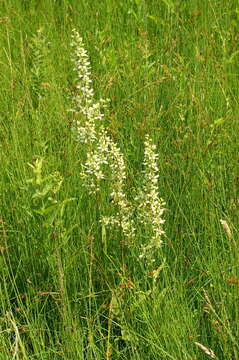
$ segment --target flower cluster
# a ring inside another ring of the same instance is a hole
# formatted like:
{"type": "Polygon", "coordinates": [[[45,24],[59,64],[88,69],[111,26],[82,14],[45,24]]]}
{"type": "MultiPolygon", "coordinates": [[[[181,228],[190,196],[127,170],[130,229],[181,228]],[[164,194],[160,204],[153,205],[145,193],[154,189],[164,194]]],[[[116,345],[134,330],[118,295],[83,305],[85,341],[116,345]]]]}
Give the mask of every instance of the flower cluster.
{"type": "Polygon", "coordinates": [[[94,102],[94,91],[91,85],[92,82],[91,77],[89,56],[84,46],[83,40],[75,29],[73,29],[71,46],[73,50],[72,60],[74,64],[74,70],[76,74],[76,92],[73,98],[73,108],[68,110],[82,116],[81,120],[74,120],[73,129],[77,137],[77,141],[88,144],[97,141],[96,126],[97,120],[101,120],[104,115],[100,110],[106,106],[106,101],[100,98],[99,102],[94,102]]]}
{"type": "Polygon", "coordinates": [[[127,199],[124,191],[126,176],[126,169],[123,155],[121,151],[107,133],[104,127],[101,127],[99,133],[97,145],[95,149],[91,150],[87,153],[87,159],[82,168],[81,176],[84,180],[85,185],[86,185],[91,193],[95,193],[100,191],[100,184],[103,179],[109,182],[111,203],[117,210],[116,214],[113,216],[102,216],[101,221],[105,226],[110,225],[115,225],[119,227],[127,238],[133,238],[135,230],[132,218],[132,207],[130,203],[127,199]]]}
{"type": "Polygon", "coordinates": [[[102,216],[101,222],[105,225],[115,225],[121,228],[124,236],[132,238],[135,230],[133,225],[132,216],[132,212],[130,208],[130,204],[127,200],[124,191],[124,184],[126,177],[124,158],[122,153],[107,132],[103,125],[99,122],[104,116],[100,109],[106,107],[106,101],[100,98],[99,102],[94,102],[94,91],[91,86],[92,81],[91,79],[90,64],[88,54],[84,47],[83,41],[78,32],[73,29],[72,37],[72,41],[74,69],[76,73],[76,94],[73,98],[74,108],[70,110],[78,116],[73,125],[73,129],[76,136],[77,141],[90,145],[87,149],[86,160],[82,167],[81,176],[90,193],[95,193],[100,191],[101,180],[108,181],[111,192],[112,204],[117,209],[117,213],[113,216],[107,217],[102,216]]]}
{"type": "Polygon", "coordinates": [[[147,135],[144,143],[145,147],[144,160],[143,164],[144,166],[144,180],[143,187],[140,192],[137,198],[138,204],[138,211],[141,224],[146,228],[144,229],[152,234],[151,240],[147,245],[142,247],[142,252],[140,258],[146,257],[150,258],[152,253],[156,250],[160,248],[162,244],[162,237],[165,233],[162,227],[165,221],[162,217],[165,210],[165,202],[159,197],[158,192],[158,174],[159,170],[157,165],[158,155],[155,151],[156,149],[156,145],[152,143],[152,141],[148,135],[147,135]]]}
{"type": "Polygon", "coordinates": [[[109,144],[108,161],[111,172],[111,188],[112,190],[110,195],[112,200],[112,204],[117,208],[117,212],[115,216],[107,217],[102,217],[102,222],[106,225],[116,225],[121,228],[122,232],[127,238],[132,239],[135,235],[135,231],[134,222],[132,218],[133,212],[132,208],[132,204],[127,200],[124,190],[126,177],[126,169],[124,159],[122,153],[115,143],[109,138],[109,144]]]}
{"type": "Polygon", "coordinates": [[[108,164],[108,155],[110,151],[110,146],[111,140],[107,134],[103,126],[99,129],[99,134],[97,134],[97,142],[94,147],[90,148],[86,155],[87,157],[85,162],[82,166],[81,176],[84,181],[84,185],[87,186],[91,194],[93,194],[100,191],[100,186],[101,180],[106,179],[107,177],[105,169],[108,164]]]}

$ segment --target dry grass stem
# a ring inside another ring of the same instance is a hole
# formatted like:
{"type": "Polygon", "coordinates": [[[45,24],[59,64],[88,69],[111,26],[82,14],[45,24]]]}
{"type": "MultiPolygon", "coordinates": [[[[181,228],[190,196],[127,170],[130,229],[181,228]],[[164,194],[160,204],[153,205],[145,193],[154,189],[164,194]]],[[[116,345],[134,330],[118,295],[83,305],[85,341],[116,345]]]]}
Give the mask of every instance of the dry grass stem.
{"type": "Polygon", "coordinates": [[[220,222],[226,233],[229,239],[231,239],[233,235],[231,230],[226,220],[221,219],[220,222]]]}
{"type": "Polygon", "coordinates": [[[215,354],[212,350],[197,342],[194,342],[195,345],[199,348],[207,355],[212,359],[217,359],[216,355],[215,354]]]}

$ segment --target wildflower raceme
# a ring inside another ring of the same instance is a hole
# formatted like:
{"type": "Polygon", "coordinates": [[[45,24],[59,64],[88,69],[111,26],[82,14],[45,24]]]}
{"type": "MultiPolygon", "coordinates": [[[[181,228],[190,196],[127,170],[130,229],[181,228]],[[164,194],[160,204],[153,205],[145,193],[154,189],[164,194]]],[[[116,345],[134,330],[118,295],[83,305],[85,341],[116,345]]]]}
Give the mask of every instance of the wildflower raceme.
{"type": "Polygon", "coordinates": [[[105,106],[106,102],[105,100],[101,99],[97,102],[94,102],[94,91],[91,85],[92,81],[90,77],[91,76],[90,67],[90,63],[87,51],[85,50],[83,41],[78,32],[73,28],[72,35],[72,40],[71,45],[73,52],[72,60],[74,64],[74,71],[76,74],[76,93],[73,97],[73,108],[69,110],[77,114],[77,115],[81,114],[81,120],[75,120],[73,128],[77,136],[77,141],[88,144],[97,141],[96,128],[96,121],[102,119],[104,115],[101,112],[101,108],[105,106]]]}
{"type": "Polygon", "coordinates": [[[76,120],[74,121],[73,130],[76,136],[76,140],[86,145],[87,150],[85,163],[82,166],[81,176],[90,193],[94,194],[100,191],[101,180],[108,181],[113,206],[117,209],[115,215],[106,217],[102,216],[101,221],[103,225],[114,225],[119,226],[125,236],[132,238],[135,230],[133,225],[131,205],[127,200],[124,190],[126,177],[124,157],[120,149],[109,135],[101,122],[104,116],[101,110],[106,107],[106,101],[100,98],[99,102],[94,102],[94,91],[91,85],[92,81],[90,77],[91,75],[89,58],[82,39],[77,31],[73,29],[72,38],[72,42],[74,69],[76,76],[76,93],[73,97],[73,107],[70,111],[76,114],[76,120]]]}
{"type": "Polygon", "coordinates": [[[165,202],[159,197],[158,190],[158,176],[159,169],[157,163],[158,155],[155,151],[156,149],[156,145],[152,143],[151,139],[147,134],[144,144],[145,145],[144,160],[143,164],[145,169],[143,170],[144,176],[143,186],[137,198],[138,204],[138,209],[139,219],[141,223],[145,229],[146,233],[152,234],[151,238],[148,244],[142,246],[142,251],[139,258],[145,258],[150,261],[154,261],[153,256],[154,251],[160,248],[162,244],[162,237],[165,233],[162,227],[165,221],[162,217],[165,210],[165,202]]]}

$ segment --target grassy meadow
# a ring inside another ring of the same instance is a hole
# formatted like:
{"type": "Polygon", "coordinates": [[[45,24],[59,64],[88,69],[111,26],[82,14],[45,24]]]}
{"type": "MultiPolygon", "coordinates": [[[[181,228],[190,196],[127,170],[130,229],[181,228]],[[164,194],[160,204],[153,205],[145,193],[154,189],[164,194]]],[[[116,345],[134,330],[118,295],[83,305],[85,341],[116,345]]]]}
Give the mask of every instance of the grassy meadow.
{"type": "Polygon", "coordinates": [[[201,0],[0,0],[0,71],[1,75],[0,110],[0,360],[101,360],[132,359],[199,360],[204,359],[239,360],[239,248],[238,244],[239,204],[239,120],[238,115],[239,1],[201,0]],[[82,38],[81,47],[72,33],[73,28],[82,38]],[[110,99],[106,104],[100,99],[110,99]]]}

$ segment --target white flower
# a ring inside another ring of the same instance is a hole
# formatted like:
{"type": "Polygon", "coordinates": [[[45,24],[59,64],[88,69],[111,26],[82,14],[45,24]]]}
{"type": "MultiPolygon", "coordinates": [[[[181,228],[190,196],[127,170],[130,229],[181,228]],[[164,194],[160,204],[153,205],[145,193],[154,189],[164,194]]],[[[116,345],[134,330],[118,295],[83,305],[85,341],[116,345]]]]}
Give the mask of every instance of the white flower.
{"type": "Polygon", "coordinates": [[[129,238],[133,238],[135,234],[134,221],[133,223],[132,216],[133,213],[131,204],[127,200],[124,190],[126,175],[126,169],[122,152],[121,151],[107,133],[103,126],[102,128],[101,126],[99,135],[97,140],[97,144],[95,149],[87,153],[87,160],[83,166],[81,175],[85,181],[85,185],[89,187],[91,194],[100,190],[100,181],[105,178],[109,183],[109,185],[112,190],[110,194],[112,200],[111,204],[117,209],[116,215],[109,217],[102,217],[101,220],[104,225],[116,225],[121,228],[124,235],[129,238]]]}
{"type": "Polygon", "coordinates": [[[94,90],[91,86],[92,80],[91,81],[90,63],[87,51],[85,50],[83,41],[78,32],[73,28],[72,35],[72,40],[71,44],[73,51],[73,56],[72,60],[74,63],[74,70],[76,73],[76,93],[73,97],[73,108],[68,111],[78,114],[78,119],[74,121],[72,129],[76,135],[77,141],[88,144],[94,143],[97,139],[96,131],[96,120],[101,120],[104,116],[100,109],[105,107],[107,101],[100,99],[99,102],[94,102],[94,90]]]}
{"type": "Polygon", "coordinates": [[[158,190],[158,172],[159,170],[157,164],[158,156],[159,155],[155,153],[156,147],[152,142],[152,141],[147,134],[144,145],[145,145],[144,162],[144,170],[143,172],[144,176],[144,180],[143,187],[139,193],[137,200],[139,204],[138,206],[138,210],[140,221],[147,230],[152,233],[152,235],[149,244],[142,246],[142,250],[141,257],[145,257],[151,258],[153,251],[161,247],[162,243],[162,237],[165,233],[162,227],[165,221],[162,217],[165,210],[165,202],[159,197],[158,190]]]}

